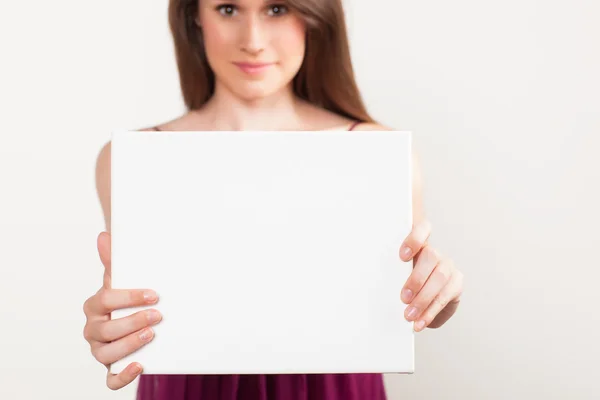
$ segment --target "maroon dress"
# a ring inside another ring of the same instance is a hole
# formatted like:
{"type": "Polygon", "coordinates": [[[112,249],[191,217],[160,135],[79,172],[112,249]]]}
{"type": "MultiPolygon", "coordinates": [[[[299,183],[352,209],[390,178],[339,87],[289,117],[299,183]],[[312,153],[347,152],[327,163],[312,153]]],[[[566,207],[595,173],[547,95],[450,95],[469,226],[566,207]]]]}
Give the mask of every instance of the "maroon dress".
{"type": "MultiPolygon", "coordinates": [[[[245,375],[148,375],[144,374],[140,377],[137,395],[137,400],[360,400],[385,400],[386,396],[382,374],[319,374],[245,375]]],[[[354,129],[356,122],[348,130],[354,129]]]]}
{"type": "Polygon", "coordinates": [[[283,375],[142,375],[139,382],[137,400],[296,400],[385,400],[386,396],[382,374],[285,374],[283,375]]]}

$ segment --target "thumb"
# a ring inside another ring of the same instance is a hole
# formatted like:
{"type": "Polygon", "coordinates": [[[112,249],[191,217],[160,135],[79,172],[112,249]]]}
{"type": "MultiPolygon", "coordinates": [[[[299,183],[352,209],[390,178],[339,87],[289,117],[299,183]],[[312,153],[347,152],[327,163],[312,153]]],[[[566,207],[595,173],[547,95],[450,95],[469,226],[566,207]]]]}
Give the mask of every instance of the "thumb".
{"type": "Polygon", "coordinates": [[[97,238],[97,242],[98,252],[103,265],[105,269],[104,274],[104,280],[103,284],[104,288],[111,288],[111,235],[107,232],[101,232],[97,238]]]}

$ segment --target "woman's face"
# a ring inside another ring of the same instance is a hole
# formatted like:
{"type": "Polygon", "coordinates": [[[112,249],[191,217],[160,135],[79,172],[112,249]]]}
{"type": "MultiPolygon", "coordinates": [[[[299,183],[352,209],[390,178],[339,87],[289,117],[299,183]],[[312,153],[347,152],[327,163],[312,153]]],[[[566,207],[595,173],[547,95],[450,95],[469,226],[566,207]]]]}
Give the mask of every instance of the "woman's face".
{"type": "Polygon", "coordinates": [[[231,91],[242,98],[249,100],[265,97],[277,92],[289,85],[300,68],[305,55],[305,26],[303,20],[285,5],[284,1],[254,0],[199,0],[198,22],[202,30],[205,49],[209,65],[214,72],[217,80],[231,91]]]}

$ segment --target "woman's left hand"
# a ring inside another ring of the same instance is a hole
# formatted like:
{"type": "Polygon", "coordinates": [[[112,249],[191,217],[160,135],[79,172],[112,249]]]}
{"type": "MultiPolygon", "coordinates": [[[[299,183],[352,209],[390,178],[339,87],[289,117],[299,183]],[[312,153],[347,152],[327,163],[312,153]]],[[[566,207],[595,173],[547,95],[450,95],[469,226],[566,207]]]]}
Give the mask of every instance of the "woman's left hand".
{"type": "Polygon", "coordinates": [[[408,305],[405,311],[405,318],[409,321],[415,321],[413,329],[417,332],[422,331],[425,327],[437,328],[443,325],[455,312],[458,306],[463,288],[463,274],[456,269],[452,261],[443,257],[427,243],[432,228],[428,221],[424,221],[413,227],[412,231],[405,240],[400,249],[400,258],[404,261],[413,260],[413,270],[401,291],[401,300],[408,305]]]}

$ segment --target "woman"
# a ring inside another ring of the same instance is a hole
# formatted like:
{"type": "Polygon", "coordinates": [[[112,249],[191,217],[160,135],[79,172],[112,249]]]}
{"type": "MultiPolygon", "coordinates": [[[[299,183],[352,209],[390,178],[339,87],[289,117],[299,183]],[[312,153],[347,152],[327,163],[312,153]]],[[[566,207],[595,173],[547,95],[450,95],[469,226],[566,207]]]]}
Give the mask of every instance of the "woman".
{"type": "MultiPolygon", "coordinates": [[[[289,0],[284,3],[262,0],[170,0],[169,17],[179,71],[182,94],[188,110],[183,116],[156,127],[142,130],[383,130],[387,128],[377,125],[366,111],[354,79],[341,0],[289,0]]],[[[314,374],[310,375],[140,376],[138,399],[289,399],[385,399],[382,375],[378,374],[314,374]]],[[[98,155],[96,176],[98,192],[107,229],[98,236],[98,250],[105,269],[103,287],[85,302],[86,325],[84,332],[95,358],[106,366],[152,341],[152,325],[161,322],[159,312],[141,311],[126,318],[110,320],[110,312],[115,309],[152,304],[158,301],[155,293],[139,290],[111,291],[110,210],[110,142],[98,155]]],[[[431,229],[424,217],[418,169],[414,170],[414,228],[399,249],[399,256],[405,261],[415,260],[414,269],[398,297],[408,305],[404,316],[415,323],[415,331],[442,326],[455,312],[462,290],[462,275],[449,260],[443,259],[426,243],[431,229]]],[[[132,363],[118,375],[107,374],[107,387],[118,390],[131,382],[142,372],[142,365],[132,363]]]]}

